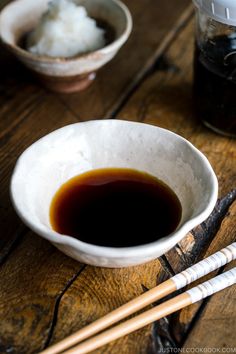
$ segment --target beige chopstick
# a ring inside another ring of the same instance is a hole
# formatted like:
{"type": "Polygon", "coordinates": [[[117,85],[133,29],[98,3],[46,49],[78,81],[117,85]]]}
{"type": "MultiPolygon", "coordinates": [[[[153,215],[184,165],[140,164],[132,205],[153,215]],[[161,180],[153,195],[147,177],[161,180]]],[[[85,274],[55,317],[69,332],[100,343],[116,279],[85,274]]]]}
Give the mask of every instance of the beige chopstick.
{"type": "Polygon", "coordinates": [[[236,267],[231,270],[217,276],[173,298],[137,316],[114,327],[105,331],[98,335],[89,339],[75,347],[63,353],[65,354],[85,354],[121,337],[126,335],[147,325],[159,319],[198,301],[236,283],[236,267]]]}
{"type": "Polygon", "coordinates": [[[234,243],[229,246],[201,261],[159,285],[136,298],[125,304],[85,327],[66,338],[60,342],[55,344],[41,352],[41,354],[55,354],[60,353],[73,346],[119,321],[139,310],[156,301],[196,280],[214,270],[230,262],[231,260],[236,259],[236,243],[234,243]]]}

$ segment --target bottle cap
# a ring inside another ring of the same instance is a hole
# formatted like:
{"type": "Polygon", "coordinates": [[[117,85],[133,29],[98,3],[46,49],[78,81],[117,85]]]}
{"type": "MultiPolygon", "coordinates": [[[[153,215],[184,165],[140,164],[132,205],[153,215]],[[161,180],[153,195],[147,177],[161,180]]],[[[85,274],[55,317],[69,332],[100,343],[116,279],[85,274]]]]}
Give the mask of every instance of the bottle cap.
{"type": "Polygon", "coordinates": [[[198,8],[204,12],[210,17],[215,20],[222,23],[234,26],[236,26],[236,0],[193,0],[194,3],[197,7],[198,8]]]}

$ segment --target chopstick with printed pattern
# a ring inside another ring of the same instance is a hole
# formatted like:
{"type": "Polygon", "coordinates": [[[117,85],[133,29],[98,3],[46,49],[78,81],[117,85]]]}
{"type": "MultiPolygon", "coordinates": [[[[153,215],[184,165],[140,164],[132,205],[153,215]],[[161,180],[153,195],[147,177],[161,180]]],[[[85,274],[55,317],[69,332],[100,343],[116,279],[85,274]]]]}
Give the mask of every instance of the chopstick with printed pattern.
{"type": "Polygon", "coordinates": [[[198,301],[236,283],[236,267],[228,271],[209,280],[161,304],[146,312],[116,326],[88,340],[69,350],[64,352],[66,354],[84,354],[96,349],[110,342],[130,333],[143,327],[159,319],[198,301]]]}
{"type": "Polygon", "coordinates": [[[205,298],[236,283],[236,267],[203,283],[161,304],[146,312],[116,326],[88,340],[69,350],[64,352],[64,354],[84,354],[96,349],[110,342],[128,334],[145,326],[163,317],[171,314],[176,311],[181,309],[205,298]]]}
{"type": "MultiPolygon", "coordinates": [[[[125,304],[85,327],[58,343],[41,352],[41,354],[55,354],[60,353],[94,335],[115,323],[154,302],[177,290],[182,288],[196,280],[213,271],[236,259],[236,241],[227,247],[190,267],[159,285],[125,304]]],[[[66,352],[70,354],[74,353],[79,354],[86,353],[99,347],[109,342],[138,329],[152,322],[206,297],[235,283],[236,279],[236,267],[234,269],[218,276],[158,306],[136,317],[110,329],[88,340],[66,352]]]]}

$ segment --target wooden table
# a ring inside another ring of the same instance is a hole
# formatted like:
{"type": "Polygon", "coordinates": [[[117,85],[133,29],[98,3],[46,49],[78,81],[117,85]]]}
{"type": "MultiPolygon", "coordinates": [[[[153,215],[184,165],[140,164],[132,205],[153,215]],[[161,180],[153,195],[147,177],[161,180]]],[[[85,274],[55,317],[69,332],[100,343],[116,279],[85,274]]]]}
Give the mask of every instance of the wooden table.
{"type": "MultiPolygon", "coordinates": [[[[134,30],[128,42],[113,61],[100,71],[94,84],[84,92],[70,95],[61,95],[46,91],[34,80],[30,74],[1,47],[0,98],[0,157],[1,161],[0,206],[0,353],[20,354],[36,353],[70,334],[202,258],[222,248],[235,240],[236,192],[236,141],[216,135],[201,125],[194,117],[191,98],[193,38],[193,9],[189,0],[140,0],[136,1],[126,0],[134,18],[134,30]],[[208,157],[218,177],[219,183],[219,198],[216,208],[208,220],[188,234],[181,243],[161,258],[141,266],[123,269],[102,269],[78,263],[57,250],[48,242],[30,231],[17,217],[10,203],[8,190],[10,177],[17,158],[25,148],[42,136],[67,124],[97,118],[118,118],[148,123],[167,128],[187,138],[208,157]]],[[[236,286],[218,294],[106,346],[95,352],[106,354],[149,354],[171,352],[179,348],[201,350],[198,348],[236,348],[236,286]]]]}

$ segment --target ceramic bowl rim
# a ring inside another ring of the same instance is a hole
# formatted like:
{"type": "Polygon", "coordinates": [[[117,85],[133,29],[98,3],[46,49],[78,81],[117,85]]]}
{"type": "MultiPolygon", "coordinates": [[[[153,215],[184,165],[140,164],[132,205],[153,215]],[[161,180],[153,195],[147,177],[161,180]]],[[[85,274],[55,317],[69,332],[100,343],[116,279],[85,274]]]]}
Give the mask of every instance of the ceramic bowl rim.
{"type": "Polygon", "coordinates": [[[52,132],[39,139],[28,147],[20,156],[17,161],[11,177],[10,186],[10,197],[13,205],[17,213],[26,225],[37,234],[58,245],[72,247],[83,253],[98,257],[103,257],[111,259],[117,257],[124,259],[130,257],[144,257],[150,256],[156,252],[166,248],[171,248],[183,238],[187,233],[206,219],[212,211],[216,203],[218,194],[218,183],[217,178],[207,158],[194,145],[184,138],[177,134],[166,129],[148,124],[116,119],[116,120],[103,119],[105,120],[94,120],[70,124],[55,130],[52,132]],[[49,135],[62,129],[75,125],[98,124],[106,121],[114,121],[118,123],[122,122],[128,124],[137,125],[141,124],[159,130],[160,133],[164,132],[188,145],[194,154],[198,155],[202,163],[205,170],[209,172],[210,184],[211,188],[209,200],[204,209],[197,215],[189,219],[185,222],[176,230],[170,234],[162,238],[150,243],[137,246],[125,247],[120,248],[99,246],[83,242],[70,236],[60,234],[46,227],[47,226],[40,227],[29,221],[25,215],[26,213],[20,209],[15,201],[13,189],[14,183],[25,153],[33,146],[49,135]]]}
{"type": "MultiPolygon", "coordinates": [[[[125,29],[121,35],[116,39],[107,45],[97,50],[87,53],[67,58],[65,57],[51,57],[42,55],[42,56],[32,53],[20,47],[16,44],[12,44],[5,40],[0,32],[0,38],[4,45],[5,45],[11,50],[26,58],[30,59],[36,62],[51,63],[72,63],[81,60],[89,59],[94,56],[105,54],[109,53],[121,47],[125,42],[129,36],[131,32],[133,24],[132,17],[129,8],[120,0],[107,0],[111,1],[120,7],[123,11],[123,13],[126,19],[126,25],[125,29]]],[[[13,4],[17,2],[21,2],[24,0],[16,0],[13,2],[8,4],[4,7],[0,13],[0,24],[1,22],[1,18],[6,10],[13,4]]]]}

